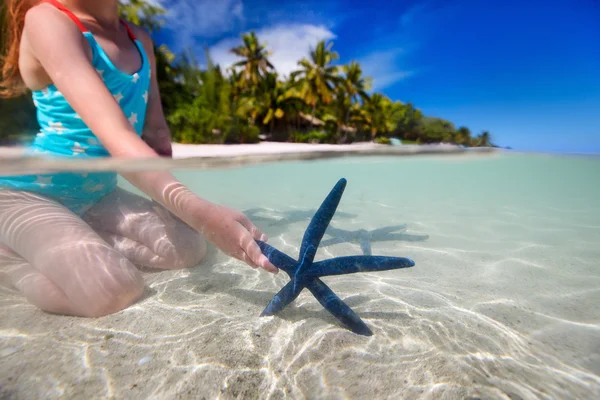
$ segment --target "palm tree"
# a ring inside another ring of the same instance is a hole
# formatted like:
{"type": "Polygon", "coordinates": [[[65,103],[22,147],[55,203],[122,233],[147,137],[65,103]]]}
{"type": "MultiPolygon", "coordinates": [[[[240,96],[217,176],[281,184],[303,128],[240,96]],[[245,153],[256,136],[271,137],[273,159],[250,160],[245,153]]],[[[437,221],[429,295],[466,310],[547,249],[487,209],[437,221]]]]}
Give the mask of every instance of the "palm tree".
{"type": "Polygon", "coordinates": [[[491,136],[489,132],[487,131],[483,131],[480,136],[481,144],[482,146],[486,146],[487,147],[492,146],[491,141],[491,136]]]}
{"type": "Polygon", "coordinates": [[[481,134],[476,136],[472,141],[472,145],[475,147],[488,147],[493,146],[491,143],[491,136],[489,132],[484,130],[481,134]]]}
{"type": "Polygon", "coordinates": [[[282,120],[292,115],[300,110],[303,104],[302,99],[296,96],[294,91],[290,90],[289,86],[279,80],[277,73],[268,73],[261,83],[257,110],[260,114],[262,118],[262,124],[269,127],[269,133],[274,134],[275,120],[282,120]]]}
{"type": "Polygon", "coordinates": [[[371,96],[369,103],[368,101],[363,108],[365,121],[367,126],[371,133],[371,138],[374,139],[379,134],[388,132],[393,128],[390,117],[391,101],[386,97],[380,93],[376,93],[371,96]]]}
{"type": "MultiPolygon", "coordinates": [[[[336,108],[343,112],[344,125],[348,127],[350,119],[350,115],[354,104],[358,103],[359,99],[365,103],[369,101],[369,95],[365,92],[371,88],[371,78],[364,78],[362,75],[362,68],[356,61],[352,61],[351,63],[342,67],[344,73],[344,77],[340,79],[336,94],[336,108]]],[[[340,120],[338,120],[338,132],[341,128],[340,120]]],[[[345,136],[342,140],[345,141],[345,136]]]]}
{"type": "MultiPolygon", "coordinates": [[[[358,102],[359,98],[366,102],[370,99],[366,91],[370,90],[372,82],[371,78],[364,78],[362,75],[362,69],[359,63],[353,60],[350,64],[343,66],[344,77],[341,81],[341,85],[349,97],[352,103],[358,102]]],[[[345,122],[348,123],[348,117],[345,122]]]]}
{"type": "Polygon", "coordinates": [[[331,50],[333,43],[326,44],[324,40],[317,43],[316,49],[312,49],[310,53],[310,59],[304,58],[298,62],[300,69],[291,73],[290,78],[294,86],[299,87],[300,95],[308,106],[312,108],[312,116],[314,120],[315,115],[316,105],[321,104],[326,105],[332,102],[334,95],[334,87],[339,81],[337,74],[338,68],[330,64],[340,56],[331,50]]]}
{"type": "Polygon", "coordinates": [[[454,141],[458,144],[469,144],[471,141],[471,134],[470,129],[464,126],[462,126],[456,131],[454,141]]]}
{"type": "Polygon", "coordinates": [[[254,90],[258,84],[260,79],[266,75],[269,70],[274,70],[274,67],[268,59],[270,53],[266,49],[266,45],[259,42],[255,32],[251,31],[252,32],[242,35],[243,45],[230,49],[233,54],[243,58],[243,60],[233,64],[232,68],[244,67],[240,76],[242,85],[247,89],[254,90]]]}

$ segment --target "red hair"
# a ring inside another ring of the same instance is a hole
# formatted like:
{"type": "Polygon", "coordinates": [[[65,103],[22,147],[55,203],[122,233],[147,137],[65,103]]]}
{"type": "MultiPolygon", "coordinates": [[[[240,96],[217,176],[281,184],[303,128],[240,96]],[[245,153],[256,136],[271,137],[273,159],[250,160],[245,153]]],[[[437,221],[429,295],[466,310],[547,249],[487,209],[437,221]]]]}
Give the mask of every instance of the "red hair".
{"type": "Polygon", "coordinates": [[[8,98],[22,95],[26,90],[19,71],[19,57],[21,37],[24,26],[25,16],[28,10],[38,3],[40,0],[4,0],[4,8],[1,13],[4,17],[2,24],[3,28],[1,44],[2,44],[0,63],[0,97],[8,98]]]}

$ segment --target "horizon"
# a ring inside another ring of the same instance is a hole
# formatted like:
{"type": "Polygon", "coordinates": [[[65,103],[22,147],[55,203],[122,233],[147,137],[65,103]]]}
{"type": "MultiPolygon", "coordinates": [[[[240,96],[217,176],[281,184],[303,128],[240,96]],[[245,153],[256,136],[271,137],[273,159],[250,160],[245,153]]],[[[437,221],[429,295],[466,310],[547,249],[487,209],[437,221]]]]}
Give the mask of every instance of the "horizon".
{"type": "Polygon", "coordinates": [[[387,4],[382,1],[342,1],[319,2],[312,0],[282,4],[267,0],[226,0],[214,5],[205,0],[152,0],[167,10],[166,25],[153,36],[157,45],[166,44],[175,54],[190,48],[200,62],[204,61],[204,48],[208,47],[214,61],[225,68],[237,59],[228,49],[241,43],[241,34],[253,30],[272,53],[270,59],[280,75],[286,76],[319,40],[333,41],[333,49],[340,57],[335,64],[345,64],[353,60],[360,61],[366,76],[373,77],[373,89],[403,103],[410,102],[429,116],[444,118],[458,126],[467,126],[475,134],[489,130],[494,144],[520,151],[587,154],[600,152],[600,81],[594,73],[600,70],[600,0],[584,0],[572,5],[565,0],[538,1],[520,4],[513,0],[484,5],[472,0],[403,2],[399,4],[387,4]]]}

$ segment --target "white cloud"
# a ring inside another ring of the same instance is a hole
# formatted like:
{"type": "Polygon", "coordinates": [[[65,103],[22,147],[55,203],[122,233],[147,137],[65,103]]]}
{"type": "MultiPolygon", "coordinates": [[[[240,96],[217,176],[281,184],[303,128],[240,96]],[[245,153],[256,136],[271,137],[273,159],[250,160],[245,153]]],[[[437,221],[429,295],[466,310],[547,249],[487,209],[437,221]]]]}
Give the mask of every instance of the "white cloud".
{"type": "Polygon", "coordinates": [[[166,17],[167,21],[166,28],[174,32],[177,42],[174,47],[178,48],[193,47],[197,37],[209,38],[218,36],[233,30],[237,24],[244,22],[244,9],[242,0],[152,0],[151,2],[162,6],[167,12],[166,17]]]}
{"type": "Polygon", "coordinates": [[[404,70],[399,66],[401,57],[403,53],[403,49],[391,49],[387,50],[374,52],[367,56],[359,60],[365,76],[369,76],[373,78],[372,87],[374,91],[382,90],[412,75],[412,72],[404,70]]]}
{"type": "MultiPolygon", "coordinates": [[[[293,25],[279,25],[256,30],[256,35],[261,43],[265,43],[268,50],[272,52],[269,58],[279,74],[283,77],[287,76],[293,71],[297,69],[297,63],[300,59],[309,55],[310,49],[315,47],[319,40],[330,40],[336,38],[335,34],[325,27],[307,24],[295,24],[293,25]]],[[[241,38],[237,37],[223,40],[210,48],[211,56],[215,62],[226,68],[240,59],[228,51],[232,48],[238,46],[242,43],[241,38]]]]}

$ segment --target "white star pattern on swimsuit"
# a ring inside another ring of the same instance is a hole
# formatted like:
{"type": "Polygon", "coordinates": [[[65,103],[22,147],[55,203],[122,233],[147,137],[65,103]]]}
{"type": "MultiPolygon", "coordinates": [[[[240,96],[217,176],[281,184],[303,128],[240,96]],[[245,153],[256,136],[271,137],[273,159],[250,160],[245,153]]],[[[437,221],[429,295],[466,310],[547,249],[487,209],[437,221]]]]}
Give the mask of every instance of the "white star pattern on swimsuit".
{"type": "Polygon", "coordinates": [[[97,72],[100,76],[101,77],[103,78],[104,70],[100,70],[96,69],[97,72]]]}
{"type": "Polygon", "coordinates": [[[132,112],[130,117],[128,119],[131,125],[133,126],[138,122],[137,117],[137,113],[132,112]]]}
{"type": "Polygon", "coordinates": [[[51,130],[58,133],[56,134],[62,134],[65,129],[62,124],[62,122],[49,122],[50,130],[51,130]]]}
{"type": "Polygon", "coordinates": [[[87,141],[88,144],[92,146],[98,145],[98,141],[94,138],[88,138],[87,141]]]}
{"type": "Polygon", "coordinates": [[[96,192],[104,190],[106,186],[102,184],[96,184],[92,186],[86,185],[83,189],[88,193],[96,193],[96,192]]]}
{"type": "Polygon", "coordinates": [[[139,74],[137,73],[135,73],[132,78],[133,83],[136,83],[137,82],[139,78],[139,74]]]}
{"type": "Polygon", "coordinates": [[[73,153],[73,155],[78,155],[85,154],[85,150],[79,143],[75,142],[73,147],[71,149],[73,153]]]}
{"type": "Polygon", "coordinates": [[[148,91],[145,91],[143,95],[142,96],[144,99],[145,103],[149,102],[148,101],[148,91]]]}
{"type": "Polygon", "coordinates": [[[118,103],[122,102],[121,101],[124,97],[120,92],[119,93],[113,96],[117,102],[118,103]]]}
{"type": "Polygon", "coordinates": [[[51,176],[45,176],[37,175],[36,178],[35,182],[36,184],[45,185],[52,184],[52,181],[53,177],[51,176]]]}

